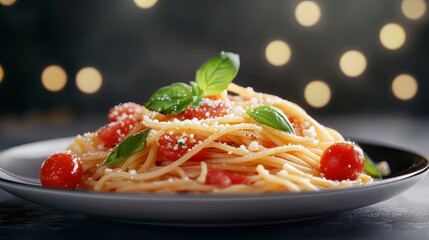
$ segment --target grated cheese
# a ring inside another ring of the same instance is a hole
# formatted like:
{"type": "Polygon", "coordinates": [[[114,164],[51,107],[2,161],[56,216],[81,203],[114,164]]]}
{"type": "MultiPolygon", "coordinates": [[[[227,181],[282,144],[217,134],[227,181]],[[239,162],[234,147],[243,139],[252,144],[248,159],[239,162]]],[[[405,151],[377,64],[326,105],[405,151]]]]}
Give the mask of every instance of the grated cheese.
{"type": "Polygon", "coordinates": [[[248,152],[248,150],[244,145],[240,145],[240,150],[248,152]]]}
{"type": "Polygon", "coordinates": [[[254,152],[254,151],[258,151],[260,147],[258,142],[254,141],[252,141],[249,145],[248,150],[254,152]]]}

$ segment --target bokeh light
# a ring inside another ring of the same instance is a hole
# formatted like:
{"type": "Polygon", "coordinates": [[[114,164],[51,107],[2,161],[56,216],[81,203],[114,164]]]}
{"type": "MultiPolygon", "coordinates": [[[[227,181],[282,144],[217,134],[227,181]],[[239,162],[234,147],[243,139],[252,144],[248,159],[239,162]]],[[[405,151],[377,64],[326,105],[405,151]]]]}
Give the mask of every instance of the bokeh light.
{"type": "Polygon", "coordinates": [[[16,1],[17,0],[0,0],[0,5],[9,6],[13,5],[16,1]]]}
{"type": "Polygon", "coordinates": [[[367,65],[367,61],[365,55],[359,51],[355,50],[351,50],[346,52],[340,57],[339,65],[341,70],[346,76],[351,77],[357,77],[361,75],[366,69],[367,65]]]}
{"type": "Polygon", "coordinates": [[[321,108],[327,105],[329,102],[331,98],[331,90],[328,84],[324,82],[319,80],[317,80],[310,82],[305,88],[304,92],[304,96],[307,103],[311,106],[317,108],[321,108]]]}
{"type": "Polygon", "coordinates": [[[299,24],[300,24],[305,27],[310,27],[314,25],[320,20],[321,14],[321,10],[318,4],[312,1],[301,1],[297,6],[295,10],[295,17],[299,24]]]}
{"type": "Polygon", "coordinates": [[[406,18],[413,20],[417,20],[421,18],[425,14],[426,10],[426,4],[424,0],[403,0],[401,6],[402,11],[406,18]]]}
{"type": "Polygon", "coordinates": [[[2,66],[0,64],[0,84],[3,80],[4,76],[4,71],[2,66]]]}
{"type": "Polygon", "coordinates": [[[269,63],[275,66],[282,66],[286,64],[287,64],[291,57],[291,50],[288,44],[285,42],[281,40],[277,40],[270,42],[266,47],[265,52],[266,58],[269,63]]]}
{"type": "Polygon", "coordinates": [[[141,8],[146,9],[152,8],[158,1],[159,0],[133,0],[136,5],[141,8]]]}
{"type": "Polygon", "coordinates": [[[91,67],[85,67],[80,70],[77,74],[76,79],[76,83],[79,90],[87,94],[91,94],[97,92],[101,87],[103,82],[101,73],[95,68],[91,67]]]}
{"type": "Polygon", "coordinates": [[[56,65],[53,65],[46,67],[42,73],[41,78],[42,84],[48,91],[55,92],[62,90],[65,86],[67,82],[67,75],[65,71],[62,67],[56,65]]]}
{"type": "Polygon", "coordinates": [[[408,74],[400,74],[393,80],[392,85],[392,91],[395,97],[401,100],[402,100],[406,101],[411,99],[414,98],[417,93],[418,89],[418,83],[414,77],[408,74]]]}
{"type": "Polygon", "coordinates": [[[390,50],[394,50],[398,49],[403,46],[406,40],[406,33],[404,29],[398,24],[394,23],[390,23],[385,25],[384,25],[381,30],[379,36],[381,42],[384,47],[390,50]]]}

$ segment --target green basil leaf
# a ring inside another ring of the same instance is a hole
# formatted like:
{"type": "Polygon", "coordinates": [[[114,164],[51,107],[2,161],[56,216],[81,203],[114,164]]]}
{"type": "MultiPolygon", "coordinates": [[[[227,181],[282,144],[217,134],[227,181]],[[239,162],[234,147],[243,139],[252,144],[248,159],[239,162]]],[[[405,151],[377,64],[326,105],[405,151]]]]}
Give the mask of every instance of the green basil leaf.
{"type": "Polygon", "coordinates": [[[265,106],[260,106],[247,110],[248,115],[258,122],[265,125],[290,133],[295,134],[294,128],[285,115],[281,110],[275,107],[269,106],[263,105],[265,106]]]}
{"type": "Polygon", "coordinates": [[[240,62],[239,55],[233,53],[227,52],[221,52],[221,54],[212,58],[208,60],[197,70],[196,75],[196,81],[198,85],[202,90],[204,96],[208,96],[217,94],[227,89],[229,84],[235,77],[239,69],[240,62]]]}
{"type": "Polygon", "coordinates": [[[128,157],[141,151],[146,147],[146,141],[149,133],[151,129],[149,128],[130,136],[124,140],[118,145],[115,148],[108,157],[103,165],[104,166],[109,166],[120,163],[128,157]]]}
{"type": "Polygon", "coordinates": [[[371,158],[364,152],[365,161],[364,166],[364,172],[372,177],[379,178],[381,178],[381,176],[380,172],[379,172],[371,158]]]}
{"type": "Polygon", "coordinates": [[[200,88],[196,82],[192,81],[190,83],[192,90],[193,96],[192,105],[194,108],[198,106],[199,106],[200,102],[202,101],[203,93],[202,89],[200,88]]]}
{"type": "Polygon", "coordinates": [[[193,96],[192,89],[189,85],[182,83],[175,83],[168,86],[163,87],[157,90],[149,99],[144,105],[147,108],[153,111],[156,111],[165,114],[175,114],[180,113],[188,107],[194,100],[193,96]]]}

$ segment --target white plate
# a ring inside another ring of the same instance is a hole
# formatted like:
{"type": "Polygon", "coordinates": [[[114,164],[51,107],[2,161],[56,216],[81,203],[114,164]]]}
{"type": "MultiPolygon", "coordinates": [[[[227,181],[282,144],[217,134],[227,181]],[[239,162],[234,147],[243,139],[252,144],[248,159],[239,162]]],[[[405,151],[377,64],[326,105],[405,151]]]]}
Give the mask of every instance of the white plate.
{"type": "Polygon", "coordinates": [[[387,160],[392,169],[392,175],[388,178],[368,185],[341,189],[316,192],[259,194],[229,195],[161,194],[136,193],[132,194],[126,193],[103,193],[84,191],[74,191],[55,189],[49,189],[41,187],[38,179],[41,162],[47,157],[71,143],[70,137],[39,142],[23,145],[6,150],[0,153],[0,188],[20,198],[45,206],[93,216],[123,221],[165,225],[192,225],[197,226],[258,224],[297,220],[322,216],[340,211],[353,209],[373,204],[390,198],[408,189],[424,177],[428,171],[428,160],[416,154],[402,150],[370,144],[361,144],[364,150],[376,161],[387,160]]]}

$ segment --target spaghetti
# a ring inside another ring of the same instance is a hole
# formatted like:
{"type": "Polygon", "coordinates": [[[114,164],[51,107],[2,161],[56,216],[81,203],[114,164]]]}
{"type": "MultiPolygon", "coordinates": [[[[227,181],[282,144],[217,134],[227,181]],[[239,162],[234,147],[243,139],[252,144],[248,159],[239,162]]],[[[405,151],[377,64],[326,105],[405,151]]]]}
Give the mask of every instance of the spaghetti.
{"type": "Polygon", "coordinates": [[[372,177],[360,171],[354,180],[347,179],[337,180],[327,179],[321,168],[321,159],[326,149],[336,143],[344,142],[343,137],[335,130],[322,126],[297,105],[279,97],[254,91],[250,88],[245,88],[229,82],[226,89],[215,95],[203,96],[195,106],[188,105],[181,111],[165,114],[152,110],[140,105],[131,103],[119,105],[110,111],[109,118],[112,123],[97,131],[76,137],[68,150],[81,161],[82,173],[77,188],[86,190],[124,192],[213,193],[257,193],[287,191],[293,192],[306,191],[317,191],[330,188],[338,188],[365,184],[373,181],[372,177]],[[271,126],[251,114],[251,110],[262,106],[276,110],[276,116],[285,116],[288,124],[293,128],[288,131],[271,126]],[[133,142],[132,135],[136,139],[145,137],[144,141],[139,141],[139,151],[135,150],[122,156],[124,152],[121,148],[125,141],[133,142]]]}

